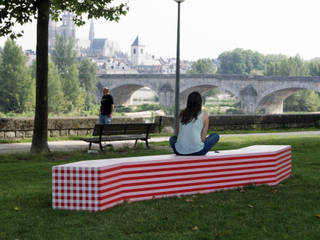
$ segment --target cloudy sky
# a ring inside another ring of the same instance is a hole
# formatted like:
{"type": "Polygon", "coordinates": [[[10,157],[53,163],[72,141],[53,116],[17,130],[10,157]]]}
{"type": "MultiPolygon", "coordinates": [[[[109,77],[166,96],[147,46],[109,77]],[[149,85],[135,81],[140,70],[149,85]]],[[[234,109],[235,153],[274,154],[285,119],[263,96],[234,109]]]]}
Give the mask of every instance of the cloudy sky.
{"type": "MultiPolygon", "coordinates": [[[[197,0],[185,0],[181,5],[181,58],[185,59],[194,60],[205,57],[216,58],[224,51],[229,51],[237,48],[250,49],[265,54],[284,54],[290,56],[298,54],[306,60],[316,57],[320,57],[320,33],[319,29],[320,19],[320,0],[197,0]]],[[[129,52],[130,46],[138,34],[146,46],[146,50],[149,54],[166,57],[175,57],[176,51],[177,19],[177,3],[173,0],[129,0],[130,12],[117,23],[107,22],[103,20],[94,20],[96,38],[107,38],[117,42],[124,53],[129,52]]],[[[25,31],[25,36],[17,41],[25,49],[35,49],[36,32],[34,23],[23,27],[25,31]]],[[[77,38],[88,38],[90,22],[77,30],[77,38]]],[[[5,38],[1,37],[0,46],[4,44],[5,38]]]]}

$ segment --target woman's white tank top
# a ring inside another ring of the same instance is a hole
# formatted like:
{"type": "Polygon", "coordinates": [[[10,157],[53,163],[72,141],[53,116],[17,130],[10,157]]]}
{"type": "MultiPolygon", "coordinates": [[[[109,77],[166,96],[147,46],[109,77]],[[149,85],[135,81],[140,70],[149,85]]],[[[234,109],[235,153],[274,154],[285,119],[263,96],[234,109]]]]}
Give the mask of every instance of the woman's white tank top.
{"type": "Polygon", "coordinates": [[[175,145],[177,151],[181,154],[188,154],[197,152],[203,149],[204,145],[204,144],[201,139],[201,133],[203,128],[203,124],[202,120],[203,112],[202,113],[201,111],[196,120],[194,120],[186,124],[179,123],[179,131],[176,144],[175,145]]]}

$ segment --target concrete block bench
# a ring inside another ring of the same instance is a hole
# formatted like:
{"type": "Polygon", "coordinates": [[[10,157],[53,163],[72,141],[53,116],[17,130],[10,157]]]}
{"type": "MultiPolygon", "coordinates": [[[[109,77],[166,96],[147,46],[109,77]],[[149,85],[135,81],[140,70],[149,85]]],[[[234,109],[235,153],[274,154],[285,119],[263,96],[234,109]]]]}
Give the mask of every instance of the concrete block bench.
{"type": "Polygon", "coordinates": [[[233,150],[220,151],[219,153],[211,152],[204,156],[177,156],[173,154],[167,155],[148,156],[138,157],[83,161],[54,166],[52,170],[52,208],[57,209],[102,211],[125,201],[136,201],[182,195],[205,193],[234,188],[238,188],[252,184],[259,185],[264,184],[272,186],[277,184],[291,175],[291,146],[281,145],[255,145],[249,147],[233,150]]]}

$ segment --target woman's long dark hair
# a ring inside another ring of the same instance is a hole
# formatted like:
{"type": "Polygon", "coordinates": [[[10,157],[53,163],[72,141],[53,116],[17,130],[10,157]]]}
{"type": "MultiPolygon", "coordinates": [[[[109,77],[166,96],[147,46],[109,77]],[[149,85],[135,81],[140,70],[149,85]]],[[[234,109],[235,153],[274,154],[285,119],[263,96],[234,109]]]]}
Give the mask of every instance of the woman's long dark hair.
{"type": "Polygon", "coordinates": [[[202,98],[200,94],[200,93],[195,91],[195,92],[190,93],[187,100],[187,104],[186,108],[182,111],[181,112],[179,116],[181,119],[182,124],[186,124],[192,121],[192,120],[196,120],[198,116],[201,111],[202,105],[202,98]]]}

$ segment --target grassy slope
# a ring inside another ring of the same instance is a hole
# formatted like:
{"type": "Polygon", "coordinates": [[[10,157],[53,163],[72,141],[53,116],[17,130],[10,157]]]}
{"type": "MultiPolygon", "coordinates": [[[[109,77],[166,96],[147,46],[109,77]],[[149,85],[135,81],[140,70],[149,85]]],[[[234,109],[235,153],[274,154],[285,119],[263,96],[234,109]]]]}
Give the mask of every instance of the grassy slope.
{"type": "MultiPolygon", "coordinates": [[[[257,144],[277,144],[292,145],[293,155],[293,175],[287,180],[275,187],[260,186],[248,188],[244,191],[232,190],[203,195],[197,195],[140,202],[129,204],[122,204],[103,212],[95,213],[55,210],[51,210],[51,167],[58,164],[92,158],[120,157],[153,154],[165,154],[165,150],[145,150],[141,148],[136,151],[124,149],[119,152],[110,152],[106,155],[90,155],[78,152],[72,153],[59,153],[40,155],[33,155],[29,154],[0,156],[0,239],[130,239],[211,239],[306,239],[318,239],[320,235],[320,219],[315,215],[320,214],[320,204],[319,200],[320,192],[320,158],[320,136],[251,136],[247,137],[231,137],[225,138],[214,148],[219,149],[232,149],[257,144]]],[[[159,143],[156,145],[167,145],[167,143],[159,143]]]]}

